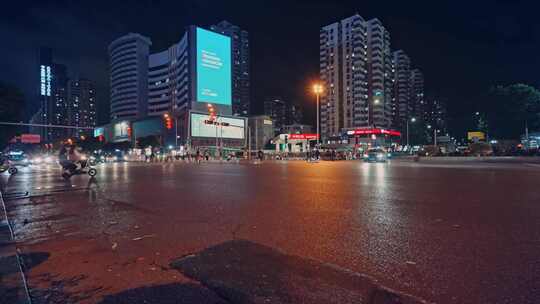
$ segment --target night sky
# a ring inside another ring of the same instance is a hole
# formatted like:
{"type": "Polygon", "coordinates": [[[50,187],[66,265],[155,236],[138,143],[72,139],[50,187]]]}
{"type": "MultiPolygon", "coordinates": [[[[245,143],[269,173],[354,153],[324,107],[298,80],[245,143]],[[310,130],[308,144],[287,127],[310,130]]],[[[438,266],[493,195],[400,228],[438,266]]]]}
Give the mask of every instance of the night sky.
{"type": "Polygon", "coordinates": [[[129,32],[138,32],[153,39],[152,52],[163,50],[180,39],[186,26],[192,24],[207,26],[225,19],[249,31],[251,40],[252,84],[252,107],[260,112],[264,96],[279,95],[309,108],[307,119],[311,118],[314,111],[313,100],[308,91],[309,82],[318,75],[319,31],[320,27],[357,13],[367,19],[378,17],[390,32],[393,49],[404,49],[411,57],[413,66],[421,69],[425,74],[427,95],[447,98],[451,116],[458,117],[476,111],[477,98],[491,85],[521,82],[537,86],[540,67],[540,22],[537,18],[539,5],[533,1],[284,1],[273,0],[235,1],[197,0],[193,1],[15,1],[3,2],[0,11],[0,80],[14,84],[22,88],[30,104],[28,114],[37,109],[32,81],[38,71],[36,67],[36,53],[39,46],[53,47],[56,62],[67,64],[72,77],[81,76],[97,82],[99,119],[102,123],[108,121],[108,67],[107,46],[114,39],[129,32]]]}

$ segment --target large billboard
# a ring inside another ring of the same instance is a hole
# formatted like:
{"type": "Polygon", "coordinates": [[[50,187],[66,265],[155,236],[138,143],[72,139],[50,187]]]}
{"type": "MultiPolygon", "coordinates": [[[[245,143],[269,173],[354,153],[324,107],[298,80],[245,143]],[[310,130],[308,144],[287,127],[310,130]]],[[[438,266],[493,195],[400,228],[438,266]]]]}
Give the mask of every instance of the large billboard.
{"type": "Polygon", "coordinates": [[[468,140],[474,142],[485,141],[486,139],[485,133],[480,131],[469,131],[467,134],[467,136],[468,140]]]}
{"type": "Polygon", "coordinates": [[[245,139],[245,119],[229,117],[224,117],[220,116],[216,117],[217,123],[228,123],[228,126],[224,126],[208,124],[204,122],[210,119],[210,115],[195,113],[191,113],[191,119],[190,117],[191,127],[191,137],[208,137],[212,138],[218,136],[216,137],[231,139],[245,139]]]}
{"type": "Polygon", "coordinates": [[[133,122],[132,126],[133,130],[134,137],[139,138],[150,136],[155,136],[163,134],[163,123],[161,117],[156,117],[154,118],[149,118],[142,120],[133,122]]]}
{"type": "Polygon", "coordinates": [[[231,105],[232,94],[231,69],[231,41],[229,37],[197,27],[196,30],[196,47],[197,93],[197,101],[201,102],[227,105],[231,105]]]}
{"type": "Polygon", "coordinates": [[[116,142],[129,141],[130,139],[130,126],[128,121],[123,121],[121,122],[115,123],[113,127],[113,141],[116,142]]]}

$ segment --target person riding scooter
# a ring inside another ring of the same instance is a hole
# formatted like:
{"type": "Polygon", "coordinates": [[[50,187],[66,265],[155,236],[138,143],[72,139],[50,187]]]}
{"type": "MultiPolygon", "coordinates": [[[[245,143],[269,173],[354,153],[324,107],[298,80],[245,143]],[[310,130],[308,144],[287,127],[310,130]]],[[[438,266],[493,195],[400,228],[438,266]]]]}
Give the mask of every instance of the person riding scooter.
{"type": "Polygon", "coordinates": [[[65,145],[60,149],[59,154],[59,164],[63,167],[61,168],[65,171],[69,170],[70,172],[75,171],[77,166],[76,166],[74,162],[69,159],[69,155],[71,148],[71,146],[65,145]]]}
{"type": "Polygon", "coordinates": [[[74,144],[69,146],[65,146],[60,150],[59,157],[59,161],[65,171],[69,171],[71,175],[82,169],[86,167],[86,161],[83,157],[78,151],[77,147],[74,144]]]}
{"type": "Polygon", "coordinates": [[[59,162],[63,169],[62,178],[68,179],[74,175],[86,174],[87,173],[93,178],[97,173],[96,169],[91,167],[88,163],[85,157],[80,153],[75,145],[67,145],[62,147],[59,153],[59,162]]]}

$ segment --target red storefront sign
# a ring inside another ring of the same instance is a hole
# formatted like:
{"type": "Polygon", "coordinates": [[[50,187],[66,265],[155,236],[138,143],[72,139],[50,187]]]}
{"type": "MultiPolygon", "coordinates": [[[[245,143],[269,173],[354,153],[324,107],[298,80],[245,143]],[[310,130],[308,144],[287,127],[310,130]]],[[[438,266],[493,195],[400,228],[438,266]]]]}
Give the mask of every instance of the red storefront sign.
{"type": "Polygon", "coordinates": [[[346,133],[351,136],[358,135],[385,135],[396,136],[401,137],[401,132],[393,130],[382,129],[378,128],[364,128],[362,129],[351,130],[346,133]]]}
{"type": "Polygon", "coordinates": [[[26,143],[35,144],[40,143],[40,135],[38,134],[21,134],[20,139],[21,143],[26,143]]]}
{"type": "Polygon", "coordinates": [[[289,134],[288,137],[288,139],[293,140],[315,140],[318,138],[317,135],[318,134],[289,134]]]}

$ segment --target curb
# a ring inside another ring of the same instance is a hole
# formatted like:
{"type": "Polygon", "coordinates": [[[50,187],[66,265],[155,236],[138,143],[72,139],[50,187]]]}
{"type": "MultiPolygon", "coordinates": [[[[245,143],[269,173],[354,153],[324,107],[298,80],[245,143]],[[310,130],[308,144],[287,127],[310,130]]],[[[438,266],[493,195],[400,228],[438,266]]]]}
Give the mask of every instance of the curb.
{"type": "MultiPolygon", "coordinates": [[[[23,296],[16,292],[19,295],[15,295],[13,299],[9,299],[17,302],[11,302],[14,303],[23,303],[32,304],[32,302],[26,278],[21,261],[21,257],[16,247],[16,243],[14,237],[13,229],[7,215],[7,209],[4,201],[2,192],[0,191],[0,210],[3,215],[0,219],[0,230],[8,230],[10,233],[0,233],[0,259],[10,259],[7,263],[12,264],[17,264],[11,266],[18,269],[19,279],[8,280],[6,290],[24,290],[24,296],[23,296]],[[11,260],[10,258],[15,257],[16,262],[11,260]]],[[[0,271],[0,278],[4,275],[0,271]]]]}

